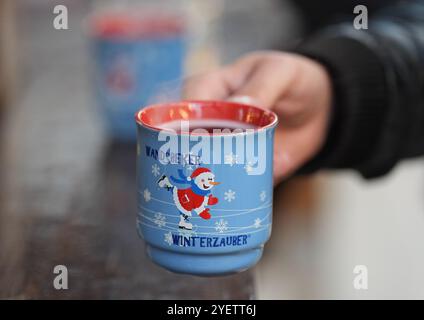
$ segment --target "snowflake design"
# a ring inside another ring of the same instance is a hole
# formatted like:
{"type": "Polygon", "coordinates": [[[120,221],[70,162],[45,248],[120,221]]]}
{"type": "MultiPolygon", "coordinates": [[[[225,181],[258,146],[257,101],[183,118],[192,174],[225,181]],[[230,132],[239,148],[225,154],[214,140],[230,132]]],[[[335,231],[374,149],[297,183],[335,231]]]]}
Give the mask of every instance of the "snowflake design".
{"type": "Polygon", "coordinates": [[[166,224],[166,217],[161,213],[159,212],[154,214],[154,218],[153,222],[159,227],[164,227],[166,224]]]}
{"type": "Polygon", "coordinates": [[[193,165],[187,165],[186,168],[186,170],[190,172],[194,170],[193,165]]]}
{"type": "Polygon", "coordinates": [[[224,199],[229,202],[233,201],[234,199],[235,201],[235,195],[236,193],[230,189],[228,191],[224,192],[224,199]]]}
{"type": "Polygon", "coordinates": [[[224,162],[225,164],[229,164],[231,166],[235,165],[236,163],[237,165],[238,155],[236,155],[232,153],[231,153],[227,155],[225,155],[224,162]]]}
{"type": "Polygon", "coordinates": [[[266,192],[264,191],[262,191],[259,196],[260,199],[263,203],[265,201],[266,197],[266,192]]]}
{"type": "Polygon", "coordinates": [[[173,241],[171,232],[167,232],[169,233],[165,233],[164,236],[164,241],[170,246],[172,245],[173,241]]]}
{"type": "Polygon", "coordinates": [[[261,227],[261,220],[258,218],[256,218],[253,225],[256,229],[257,228],[261,227]]]}
{"type": "Polygon", "coordinates": [[[157,164],[153,164],[152,167],[152,174],[156,177],[160,175],[160,168],[157,164]]]}
{"type": "Polygon", "coordinates": [[[253,162],[248,162],[245,166],[244,168],[247,174],[248,172],[248,174],[251,173],[254,169],[254,167],[255,163],[253,162]]]}
{"type": "Polygon", "coordinates": [[[151,199],[151,195],[150,191],[146,188],[143,193],[144,200],[147,202],[149,202],[151,199]]]}
{"type": "Polygon", "coordinates": [[[220,233],[222,233],[227,230],[228,230],[228,222],[222,219],[221,219],[217,222],[215,222],[215,230],[220,233]]]}

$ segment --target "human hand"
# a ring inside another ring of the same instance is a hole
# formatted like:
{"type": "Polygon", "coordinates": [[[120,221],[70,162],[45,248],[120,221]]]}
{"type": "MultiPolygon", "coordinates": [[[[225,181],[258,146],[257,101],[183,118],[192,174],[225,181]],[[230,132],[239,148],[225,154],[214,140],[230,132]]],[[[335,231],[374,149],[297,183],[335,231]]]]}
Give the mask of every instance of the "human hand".
{"type": "Polygon", "coordinates": [[[323,147],[329,121],[332,96],[331,81],[325,68],[314,60],[295,54],[271,51],[250,53],[232,64],[211,72],[190,78],[186,83],[184,89],[184,95],[185,99],[218,100],[248,100],[252,103],[273,110],[279,117],[279,124],[276,130],[274,150],[274,184],[279,182],[294,172],[314,156],[323,147]]]}

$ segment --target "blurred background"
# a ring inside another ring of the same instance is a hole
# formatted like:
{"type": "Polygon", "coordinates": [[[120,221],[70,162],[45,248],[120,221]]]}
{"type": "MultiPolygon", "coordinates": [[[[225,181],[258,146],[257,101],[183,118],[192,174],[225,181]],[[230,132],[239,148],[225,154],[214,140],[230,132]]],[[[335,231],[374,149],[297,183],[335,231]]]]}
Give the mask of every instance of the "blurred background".
{"type": "Polygon", "coordinates": [[[222,278],[202,278],[172,274],[152,264],[145,256],[143,244],[136,235],[135,154],[133,128],[123,126],[141,104],[178,99],[181,82],[189,76],[229,62],[251,50],[290,48],[316,26],[325,8],[317,9],[317,20],[304,21],[302,12],[294,2],[282,0],[176,0],[162,1],[62,0],[1,0],[0,8],[0,298],[68,298],[213,299],[313,299],[424,298],[424,204],[423,200],[424,168],[420,161],[406,161],[387,177],[368,183],[351,172],[322,173],[313,177],[292,179],[275,190],[273,235],[258,266],[244,273],[222,278]],[[54,265],[66,265],[69,270],[69,291],[57,291],[52,286],[54,265]],[[355,265],[365,265],[368,269],[369,290],[354,290],[355,265]],[[65,5],[68,10],[69,30],[54,29],[54,6],[65,5]],[[139,35],[151,32],[158,38],[172,34],[175,42],[152,41],[148,43],[139,40],[139,35]],[[140,13],[151,20],[140,26],[132,20],[140,13]],[[170,58],[172,65],[165,65],[170,58]]]}

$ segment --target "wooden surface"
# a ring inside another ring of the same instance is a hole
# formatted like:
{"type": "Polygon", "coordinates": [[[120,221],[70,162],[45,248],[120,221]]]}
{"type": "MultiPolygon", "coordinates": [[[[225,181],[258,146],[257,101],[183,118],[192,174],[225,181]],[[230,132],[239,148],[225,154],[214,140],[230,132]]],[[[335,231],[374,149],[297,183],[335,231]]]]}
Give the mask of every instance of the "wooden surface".
{"type": "MultiPolygon", "coordinates": [[[[145,255],[143,244],[135,233],[135,221],[134,162],[135,154],[133,145],[111,145],[104,148],[94,171],[73,186],[72,198],[64,197],[62,201],[60,191],[56,191],[56,200],[52,196],[51,203],[45,202],[42,187],[26,190],[13,195],[14,201],[20,202],[19,209],[1,213],[0,298],[101,299],[139,299],[165,299],[169,298],[190,299],[212,298],[216,299],[249,298],[253,292],[252,282],[249,272],[223,278],[202,278],[178,275],[166,271],[153,265],[145,255]],[[54,289],[52,283],[54,276],[53,271],[54,265],[66,265],[69,270],[69,291],[59,291],[54,289]],[[59,213],[44,211],[33,207],[31,201],[44,201],[38,205],[44,207],[63,205],[68,208],[59,213]]],[[[72,170],[57,163],[57,168],[50,168],[57,172],[64,171],[62,177],[57,176],[51,179],[66,179],[73,174],[72,170]]],[[[24,167],[19,167],[20,171],[29,169],[24,167]]]]}
{"type": "Polygon", "coordinates": [[[252,273],[248,272],[221,278],[203,278],[173,274],[153,265],[146,256],[143,243],[137,236],[135,228],[136,209],[135,188],[135,146],[110,143],[103,135],[93,101],[89,75],[90,65],[84,36],[79,28],[83,15],[77,11],[86,12],[87,8],[75,6],[70,17],[71,31],[56,31],[51,26],[51,9],[29,9],[21,11],[20,50],[26,53],[22,63],[25,75],[20,88],[18,102],[5,116],[0,127],[0,298],[63,299],[164,299],[168,298],[191,299],[242,299],[254,297],[252,273]],[[59,291],[53,288],[54,268],[58,264],[67,266],[69,271],[69,290],[59,291]]]}

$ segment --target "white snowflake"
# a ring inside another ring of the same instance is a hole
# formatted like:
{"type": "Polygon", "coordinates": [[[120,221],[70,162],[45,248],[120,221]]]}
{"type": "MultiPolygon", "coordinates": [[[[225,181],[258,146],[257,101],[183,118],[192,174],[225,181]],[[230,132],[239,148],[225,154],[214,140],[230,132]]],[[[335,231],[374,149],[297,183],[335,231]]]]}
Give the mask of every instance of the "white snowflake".
{"type": "Polygon", "coordinates": [[[264,191],[262,191],[259,196],[261,201],[264,202],[266,198],[266,192],[264,191]]]}
{"type": "Polygon", "coordinates": [[[238,157],[239,156],[232,153],[225,155],[224,159],[224,163],[229,165],[232,166],[236,164],[237,164],[238,157]]]}
{"type": "Polygon", "coordinates": [[[235,195],[236,193],[230,189],[228,191],[224,192],[224,199],[229,202],[233,201],[234,199],[235,201],[235,195]]]}
{"type": "Polygon", "coordinates": [[[143,193],[144,200],[147,202],[149,202],[151,199],[151,195],[150,191],[146,188],[143,193]]]}
{"type": "Polygon", "coordinates": [[[159,227],[164,227],[166,224],[166,217],[161,213],[159,212],[154,214],[154,218],[153,222],[159,227]]]}
{"type": "Polygon", "coordinates": [[[191,172],[191,171],[195,170],[193,168],[193,165],[187,165],[186,168],[186,170],[191,172]]]}
{"type": "Polygon", "coordinates": [[[245,166],[244,168],[247,174],[248,172],[248,174],[251,173],[254,169],[254,167],[255,163],[253,162],[248,162],[245,166]]]}
{"type": "Polygon", "coordinates": [[[160,175],[160,168],[156,163],[152,165],[152,174],[156,177],[160,175]]]}
{"type": "Polygon", "coordinates": [[[169,233],[165,233],[164,237],[164,241],[170,246],[172,245],[173,241],[171,232],[167,232],[169,233]]]}
{"type": "Polygon", "coordinates": [[[228,222],[222,219],[221,219],[217,222],[215,222],[215,230],[219,232],[219,233],[223,233],[224,231],[228,230],[228,222]]]}
{"type": "Polygon", "coordinates": [[[262,227],[261,226],[261,221],[258,217],[256,220],[255,218],[254,225],[252,225],[256,228],[262,227]]]}

